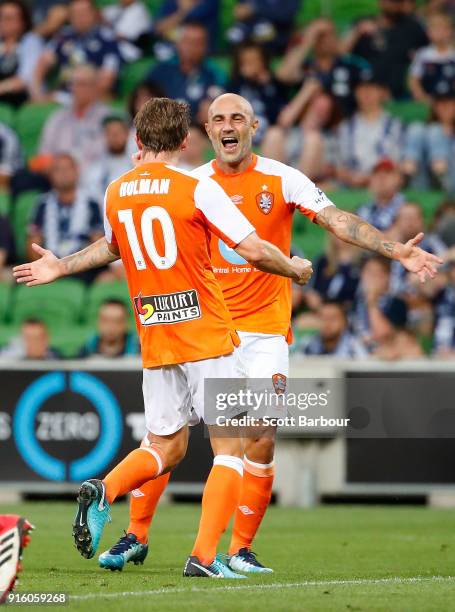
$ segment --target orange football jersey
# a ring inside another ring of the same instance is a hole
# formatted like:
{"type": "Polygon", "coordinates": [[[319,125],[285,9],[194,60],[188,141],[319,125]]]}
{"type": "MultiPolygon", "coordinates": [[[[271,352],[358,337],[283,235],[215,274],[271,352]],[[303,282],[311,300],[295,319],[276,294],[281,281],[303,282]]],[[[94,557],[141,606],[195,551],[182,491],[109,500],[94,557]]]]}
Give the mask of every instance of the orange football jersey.
{"type": "MultiPolygon", "coordinates": [[[[292,216],[295,209],[313,221],[320,210],[333,204],[315,184],[299,171],[277,161],[254,155],[250,167],[244,172],[232,175],[222,173],[215,160],[193,171],[195,175],[211,177],[221,186],[238,208],[255,227],[260,237],[274,244],[286,255],[290,255],[292,224],[292,216]]],[[[247,263],[218,236],[214,235],[211,240],[211,258],[214,271],[221,285],[226,302],[237,330],[250,332],[285,335],[290,341],[291,295],[291,279],[261,272],[247,263]]]]}
{"type": "Polygon", "coordinates": [[[209,239],[214,234],[232,247],[248,236],[255,229],[231,201],[218,184],[208,177],[198,178],[166,164],[152,163],[142,165],[123,175],[108,186],[105,198],[105,234],[109,243],[117,245],[125,268],[131,297],[135,311],[144,367],[148,368],[211,358],[231,353],[239,341],[223,298],[222,292],[213,272],[209,254],[209,239]]]}

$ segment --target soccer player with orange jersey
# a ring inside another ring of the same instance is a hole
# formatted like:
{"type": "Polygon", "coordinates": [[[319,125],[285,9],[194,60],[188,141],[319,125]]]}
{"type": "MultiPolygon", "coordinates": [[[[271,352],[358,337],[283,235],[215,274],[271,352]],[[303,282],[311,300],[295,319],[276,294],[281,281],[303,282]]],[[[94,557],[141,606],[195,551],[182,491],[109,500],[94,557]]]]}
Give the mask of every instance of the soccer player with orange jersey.
{"type": "MultiPolygon", "coordinates": [[[[14,271],[17,281],[31,286],[48,283],[62,276],[81,272],[121,258],[124,264],[141,343],[144,399],[147,433],[140,448],[134,450],[102,480],[92,479],[81,484],[78,497],[78,509],[73,526],[74,543],[83,557],[94,557],[105,524],[109,517],[109,508],[115,499],[172,470],[185,455],[188,438],[188,422],[195,416],[204,417],[204,379],[209,378],[241,378],[243,374],[237,346],[240,342],[213,271],[209,255],[209,240],[212,232],[260,270],[287,276],[304,285],[311,277],[311,264],[306,260],[286,257],[277,247],[259,238],[252,225],[235,206],[217,183],[210,178],[193,176],[174,167],[180,152],[186,145],[189,130],[187,105],[164,98],[147,101],[135,118],[137,141],[142,156],[138,166],[109,185],[105,199],[105,237],[80,252],[61,259],[35,244],[33,248],[42,257],[34,262],[17,266],[14,271]]],[[[206,419],[214,453],[214,462],[204,490],[199,530],[193,550],[185,565],[184,576],[241,578],[216,556],[217,543],[238,503],[243,475],[243,450],[241,436],[219,436],[219,425],[206,419]]]]}
{"type": "MultiPolygon", "coordinates": [[[[257,156],[252,151],[252,138],[259,124],[248,101],[238,95],[225,94],[215,99],[210,108],[206,128],[216,154],[216,159],[193,172],[197,176],[211,178],[220,185],[263,237],[273,243],[286,255],[290,253],[292,218],[295,211],[306,216],[309,220],[327,229],[345,241],[399,261],[410,271],[416,273],[421,281],[436,274],[435,265],[442,262],[440,258],[430,255],[417,246],[424,236],[420,234],[405,244],[390,241],[379,231],[355,215],[336,208],[318,188],[301,172],[276,161],[257,156]]],[[[288,373],[288,343],[290,339],[291,295],[291,280],[258,271],[220,237],[213,234],[211,240],[211,261],[236,329],[241,339],[241,351],[249,379],[268,379],[270,386],[278,392],[284,390],[288,373]]],[[[232,569],[248,573],[267,573],[273,570],[261,564],[251,550],[251,545],[271,499],[274,470],[274,449],[275,427],[264,426],[251,429],[245,444],[244,468],[241,494],[235,512],[232,538],[229,549],[229,564],[232,569]]],[[[147,554],[148,530],[159,498],[167,483],[167,475],[142,486],[131,498],[130,521],[126,535],[110,550],[100,555],[100,566],[111,568],[120,567],[127,561],[143,560],[147,554]]]]}

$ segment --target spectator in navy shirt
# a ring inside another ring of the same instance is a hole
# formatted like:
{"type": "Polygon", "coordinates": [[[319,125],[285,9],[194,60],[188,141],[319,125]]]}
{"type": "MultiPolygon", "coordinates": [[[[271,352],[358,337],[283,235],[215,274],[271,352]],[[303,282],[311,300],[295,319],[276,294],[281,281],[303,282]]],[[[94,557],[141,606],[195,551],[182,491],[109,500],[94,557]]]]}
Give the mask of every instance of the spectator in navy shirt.
{"type": "Polygon", "coordinates": [[[367,351],[360,341],[349,331],[346,313],[342,304],[338,302],[330,301],[326,301],[321,306],[319,310],[320,332],[314,336],[306,339],[296,348],[308,356],[329,356],[347,359],[353,359],[365,357],[367,355],[367,351]]]}
{"type": "Polygon", "coordinates": [[[300,4],[299,0],[239,0],[234,8],[235,24],[228,30],[227,35],[229,42],[236,44],[249,40],[268,45],[276,52],[283,52],[287,46],[297,12],[300,4]]]}
{"type": "Polygon", "coordinates": [[[128,330],[128,308],[124,302],[116,299],[111,299],[104,302],[99,309],[98,318],[98,332],[90,338],[81,353],[80,357],[116,358],[137,356],[139,353],[139,348],[137,334],[128,330]]]}
{"type": "Polygon", "coordinates": [[[436,298],[435,303],[435,311],[436,321],[434,335],[434,340],[433,349],[437,356],[455,358],[455,253],[452,251],[447,258],[447,267],[446,274],[447,278],[446,285],[436,298]]]}
{"type": "Polygon", "coordinates": [[[207,31],[203,25],[196,23],[187,23],[181,27],[177,42],[177,56],[170,60],[159,62],[148,75],[147,80],[161,87],[167,97],[186,101],[190,106],[192,117],[196,118],[202,102],[208,98],[213,98],[222,93],[220,76],[204,61],[207,49],[207,31]]]}
{"type": "Polygon", "coordinates": [[[375,227],[381,231],[386,231],[391,227],[395,220],[398,212],[405,199],[400,190],[402,183],[402,177],[397,165],[391,160],[386,158],[378,161],[373,170],[369,183],[369,188],[373,197],[371,201],[358,209],[357,214],[375,227]]]}
{"type": "Polygon", "coordinates": [[[410,69],[410,88],[414,98],[420,101],[431,103],[434,95],[446,95],[455,89],[455,48],[453,44],[453,26],[451,17],[443,14],[431,16],[428,21],[428,33],[431,44],[421,49],[417,52],[410,69]]]}
{"type": "Polygon", "coordinates": [[[63,257],[69,254],[80,250],[103,235],[101,214],[99,203],[92,200],[82,191],[78,189],[78,169],[76,161],[68,154],[61,153],[55,156],[49,172],[49,176],[52,190],[41,197],[35,210],[29,230],[27,250],[29,258],[36,259],[37,255],[30,245],[34,242],[50,250],[58,257],[63,257]]]}
{"type": "Polygon", "coordinates": [[[69,17],[70,25],[65,28],[52,39],[39,59],[35,72],[32,93],[36,101],[51,99],[64,103],[68,98],[66,92],[72,70],[76,65],[85,64],[93,65],[99,69],[98,87],[103,97],[110,97],[115,86],[120,65],[120,58],[119,49],[113,32],[108,28],[100,25],[98,11],[93,0],[72,0],[69,6],[69,17]],[[53,66],[58,66],[58,87],[60,91],[45,95],[44,80],[53,66]]]}
{"type": "Polygon", "coordinates": [[[217,48],[219,0],[163,0],[160,8],[156,16],[156,20],[155,32],[164,39],[171,40],[175,38],[176,29],[183,24],[190,22],[197,22],[201,24],[206,28],[209,38],[209,48],[212,53],[217,48]]]}

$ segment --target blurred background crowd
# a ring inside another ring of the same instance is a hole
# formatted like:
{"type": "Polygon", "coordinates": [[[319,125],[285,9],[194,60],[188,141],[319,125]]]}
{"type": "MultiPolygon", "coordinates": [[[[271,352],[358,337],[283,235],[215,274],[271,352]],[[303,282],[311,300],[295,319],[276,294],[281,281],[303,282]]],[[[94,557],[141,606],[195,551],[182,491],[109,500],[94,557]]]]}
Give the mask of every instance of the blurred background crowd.
{"type": "Polygon", "coordinates": [[[346,245],[296,215],[293,236],[293,252],[312,259],[315,272],[310,286],[293,290],[294,352],[309,355],[391,359],[455,356],[455,0],[121,0],[1,0],[0,5],[0,359],[37,359],[99,356],[124,358],[139,353],[122,267],[118,265],[31,291],[12,285],[11,265],[35,256],[30,245],[34,241],[62,256],[81,248],[102,235],[102,205],[105,186],[129,168],[135,148],[132,117],[148,98],[164,95],[188,101],[192,113],[191,141],[180,165],[190,170],[213,158],[203,125],[211,100],[224,91],[234,91],[250,100],[261,124],[254,144],[257,152],[295,166],[317,183],[339,207],[354,211],[395,240],[406,241],[422,230],[426,232],[423,247],[446,258],[444,268],[435,280],[421,286],[397,264],[346,245]]]}

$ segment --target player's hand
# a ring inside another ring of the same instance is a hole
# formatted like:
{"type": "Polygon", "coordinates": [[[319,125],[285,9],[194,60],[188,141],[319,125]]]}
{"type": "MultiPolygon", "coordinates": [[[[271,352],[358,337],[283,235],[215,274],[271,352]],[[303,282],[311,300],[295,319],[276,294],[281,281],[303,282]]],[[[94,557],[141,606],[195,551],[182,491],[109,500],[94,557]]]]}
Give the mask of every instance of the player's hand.
{"type": "Polygon", "coordinates": [[[308,283],[311,278],[313,271],[312,264],[309,260],[301,258],[297,256],[293,256],[291,260],[293,265],[294,270],[296,274],[297,278],[294,279],[298,285],[304,285],[308,283]]]}
{"type": "Polygon", "coordinates": [[[13,274],[16,279],[17,283],[25,284],[31,286],[47,284],[55,280],[64,275],[64,272],[61,261],[49,250],[43,248],[37,244],[33,242],[32,247],[35,252],[42,257],[34,261],[17,266],[13,268],[13,274]]]}
{"type": "Polygon", "coordinates": [[[407,270],[417,275],[422,284],[429,278],[434,278],[437,273],[437,266],[443,264],[443,259],[427,252],[417,246],[422,240],[425,235],[421,232],[401,246],[398,256],[398,259],[407,270]]]}

